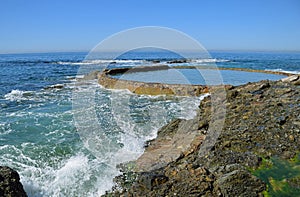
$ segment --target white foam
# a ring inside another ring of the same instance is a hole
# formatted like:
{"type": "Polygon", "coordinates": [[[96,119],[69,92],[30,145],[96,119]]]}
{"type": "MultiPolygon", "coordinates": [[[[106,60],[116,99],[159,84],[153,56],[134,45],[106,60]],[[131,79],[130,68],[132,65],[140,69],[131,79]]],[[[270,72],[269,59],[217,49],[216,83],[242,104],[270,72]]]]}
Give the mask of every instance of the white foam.
{"type": "Polygon", "coordinates": [[[201,63],[209,63],[224,62],[229,62],[230,60],[223,59],[209,58],[207,59],[196,59],[192,60],[192,62],[201,63]]]}
{"type": "MultiPolygon", "coordinates": [[[[3,135],[4,136],[9,134],[13,132],[13,131],[10,127],[10,125],[7,129],[5,126],[7,125],[4,123],[0,123],[0,136],[3,135]]],[[[1,141],[1,137],[0,139],[1,141]]]]}
{"type": "Polygon", "coordinates": [[[33,99],[29,97],[34,93],[31,91],[23,91],[17,90],[13,90],[9,93],[8,93],[5,95],[4,96],[5,99],[11,101],[19,101],[26,100],[30,100],[33,99]]]}
{"type": "Polygon", "coordinates": [[[29,197],[58,196],[99,196],[103,195],[106,191],[114,186],[113,178],[121,173],[112,165],[107,165],[103,169],[103,163],[97,159],[89,159],[88,156],[81,153],[78,154],[58,163],[54,166],[42,165],[40,161],[35,161],[27,160],[26,165],[24,162],[16,163],[15,158],[6,160],[10,165],[18,166],[22,184],[24,185],[24,188],[29,197]]]}
{"type": "Polygon", "coordinates": [[[76,75],[76,78],[79,79],[83,79],[85,75],[76,75]]]}
{"type": "Polygon", "coordinates": [[[190,120],[188,119],[193,119],[197,114],[197,109],[201,101],[206,97],[210,95],[211,94],[207,93],[202,95],[196,99],[191,97],[192,98],[187,98],[182,100],[180,103],[181,114],[180,118],[190,120]]]}
{"type": "Polygon", "coordinates": [[[300,74],[300,71],[289,71],[281,69],[264,69],[267,71],[279,72],[293,74],[300,74]]]}
{"type": "MultiPolygon", "coordinates": [[[[116,112],[120,112],[113,118],[118,118],[119,126],[122,126],[122,131],[118,139],[124,146],[110,152],[107,158],[96,158],[88,153],[85,148],[81,149],[70,157],[70,155],[53,157],[46,159],[32,157],[32,154],[25,151],[37,145],[30,143],[24,143],[18,148],[13,146],[0,147],[7,154],[1,155],[4,163],[17,168],[20,173],[21,180],[27,193],[30,197],[53,196],[100,196],[114,186],[113,178],[121,173],[116,167],[117,164],[137,159],[144,152],[144,142],[155,137],[158,129],[170,120],[169,114],[175,117],[191,118],[197,113],[194,113],[199,105],[199,101],[207,95],[204,95],[198,98],[186,97],[174,98],[174,100],[170,100],[165,96],[141,96],[135,95],[127,91],[111,91],[111,94],[115,93],[116,99],[116,112]],[[143,123],[135,122],[135,125],[125,124],[134,121],[130,115],[134,115],[140,113],[139,116],[144,114],[150,118],[143,123]],[[129,103],[138,105],[129,109],[129,113],[125,110],[129,103]],[[11,154],[11,152],[16,152],[16,154],[11,154]]],[[[104,117],[112,112],[105,111],[106,99],[103,103],[97,103],[97,107],[104,112],[100,114],[104,117]]],[[[106,90],[101,90],[97,92],[97,96],[101,101],[102,96],[110,97],[106,90]]],[[[49,140],[52,135],[58,136],[55,133],[65,133],[64,129],[49,131],[49,140]]],[[[94,89],[99,86],[95,81],[95,87],[83,84],[80,88],[94,89]]],[[[51,116],[52,114],[37,113],[29,116],[35,115],[39,117],[44,116],[51,116]]],[[[97,133],[100,137],[98,129],[93,136],[95,138],[97,133]]],[[[108,129],[112,130],[116,128],[109,127],[108,129]]],[[[104,146],[110,146],[109,144],[104,146]]]]}
{"type": "Polygon", "coordinates": [[[81,175],[84,180],[84,174],[83,170],[88,167],[88,159],[86,156],[80,155],[78,156],[74,156],[67,160],[65,164],[59,169],[55,172],[55,178],[52,184],[53,188],[57,188],[61,185],[73,185],[76,180],[76,175],[81,175]]]}

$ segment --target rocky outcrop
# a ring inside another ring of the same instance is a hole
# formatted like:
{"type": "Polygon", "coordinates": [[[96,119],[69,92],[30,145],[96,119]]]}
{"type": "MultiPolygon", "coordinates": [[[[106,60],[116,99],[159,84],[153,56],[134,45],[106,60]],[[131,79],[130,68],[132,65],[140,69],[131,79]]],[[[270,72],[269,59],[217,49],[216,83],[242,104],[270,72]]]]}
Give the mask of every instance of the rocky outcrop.
{"type": "Polygon", "coordinates": [[[0,166],[0,196],[7,197],[27,197],[22,185],[20,182],[20,178],[18,173],[12,169],[8,167],[4,166],[0,166]]]}
{"type": "MultiPolygon", "coordinates": [[[[263,196],[262,192],[267,189],[266,184],[250,172],[259,168],[264,160],[268,160],[272,157],[278,157],[282,159],[292,159],[300,150],[300,124],[299,120],[300,102],[300,79],[298,75],[278,81],[263,81],[227,89],[227,98],[224,102],[227,111],[223,128],[212,149],[204,154],[200,154],[201,145],[207,139],[210,124],[212,104],[211,98],[207,97],[201,102],[197,116],[192,120],[175,120],[159,130],[157,138],[147,143],[145,153],[136,161],[122,165],[124,173],[115,179],[117,186],[105,196],[227,196],[263,196]]],[[[288,179],[292,184],[297,185],[297,179],[288,179]]]]}

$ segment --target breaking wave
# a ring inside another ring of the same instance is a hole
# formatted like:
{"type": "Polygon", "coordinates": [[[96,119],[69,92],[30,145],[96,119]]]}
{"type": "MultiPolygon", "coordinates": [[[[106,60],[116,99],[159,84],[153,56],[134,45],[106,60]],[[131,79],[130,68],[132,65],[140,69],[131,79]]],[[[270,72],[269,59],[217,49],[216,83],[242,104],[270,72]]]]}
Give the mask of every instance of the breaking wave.
{"type": "Polygon", "coordinates": [[[201,63],[210,63],[225,62],[230,62],[230,60],[224,59],[218,59],[212,58],[210,59],[196,59],[192,60],[192,62],[201,63]]]}
{"type": "Polygon", "coordinates": [[[30,97],[35,93],[32,91],[23,91],[19,90],[15,89],[17,90],[13,90],[5,95],[4,96],[5,99],[11,101],[16,101],[29,100],[33,99],[30,97]]]}
{"type": "Polygon", "coordinates": [[[279,72],[293,74],[300,74],[300,71],[291,71],[280,69],[264,69],[267,71],[279,72]]]}

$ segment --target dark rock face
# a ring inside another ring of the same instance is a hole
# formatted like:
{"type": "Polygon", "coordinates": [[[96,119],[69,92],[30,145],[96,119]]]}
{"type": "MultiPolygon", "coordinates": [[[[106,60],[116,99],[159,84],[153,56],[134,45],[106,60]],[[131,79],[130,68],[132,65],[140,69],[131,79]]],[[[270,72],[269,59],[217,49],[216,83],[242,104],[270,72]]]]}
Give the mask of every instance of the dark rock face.
{"type": "Polygon", "coordinates": [[[18,173],[12,169],[8,167],[4,166],[0,166],[0,196],[7,197],[27,197],[22,185],[20,182],[20,178],[18,173]]]}
{"type": "Polygon", "coordinates": [[[189,62],[189,61],[185,59],[180,59],[182,60],[176,60],[166,62],[169,64],[185,63],[189,62]]]}
{"type": "MultiPolygon", "coordinates": [[[[115,179],[118,186],[106,196],[209,196],[263,196],[262,192],[266,190],[266,184],[250,173],[249,169],[257,169],[261,164],[263,159],[267,159],[274,156],[283,159],[293,158],[300,150],[300,85],[300,78],[298,76],[275,82],[263,81],[227,89],[226,110],[226,116],[223,128],[216,142],[211,150],[204,155],[200,154],[201,143],[206,139],[211,118],[212,101],[210,97],[206,97],[200,104],[198,115],[192,120],[175,120],[160,129],[157,138],[147,143],[146,151],[136,162],[136,169],[131,169],[115,179]],[[154,158],[155,164],[147,168],[139,168],[140,163],[147,163],[154,160],[144,160],[147,154],[147,159],[154,158]],[[179,153],[174,154],[174,150],[179,150],[184,147],[179,153]],[[188,138],[193,135],[193,140],[188,138]],[[170,154],[165,150],[170,150],[170,154]]],[[[299,180],[295,178],[286,180],[291,185],[297,187],[299,180]]]]}

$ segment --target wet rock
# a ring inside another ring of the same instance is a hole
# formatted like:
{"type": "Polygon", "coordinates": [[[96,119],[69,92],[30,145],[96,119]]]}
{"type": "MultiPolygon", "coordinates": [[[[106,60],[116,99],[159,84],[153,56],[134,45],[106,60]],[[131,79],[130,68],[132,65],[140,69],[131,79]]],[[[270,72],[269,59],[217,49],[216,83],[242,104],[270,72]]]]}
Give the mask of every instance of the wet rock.
{"type": "Polygon", "coordinates": [[[62,84],[58,84],[50,86],[49,86],[43,89],[47,90],[56,89],[60,89],[64,88],[64,85],[62,84]]]}
{"type": "Polygon", "coordinates": [[[295,81],[299,79],[299,76],[297,75],[294,75],[281,79],[282,82],[291,82],[295,81]]]}
{"type": "Polygon", "coordinates": [[[0,166],[0,196],[7,197],[27,197],[27,195],[24,190],[22,185],[20,182],[20,178],[18,173],[12,169],[8,167],[4,166],[0,166]]]}
{"type": "Polygon", "coordinates": [[[160,60],[152,60],[152,63],[157,64],[155,63],[160,63],[160,60]]]}
{"type": "Polygon", "coordinates": [[[166,62],[169,64],[185,63],[186,63],[189,61],[185,59],[180,59],[182,60],[176,60],[166,62]]]}

